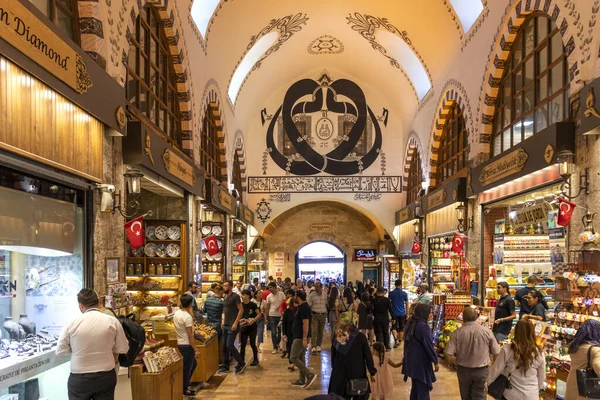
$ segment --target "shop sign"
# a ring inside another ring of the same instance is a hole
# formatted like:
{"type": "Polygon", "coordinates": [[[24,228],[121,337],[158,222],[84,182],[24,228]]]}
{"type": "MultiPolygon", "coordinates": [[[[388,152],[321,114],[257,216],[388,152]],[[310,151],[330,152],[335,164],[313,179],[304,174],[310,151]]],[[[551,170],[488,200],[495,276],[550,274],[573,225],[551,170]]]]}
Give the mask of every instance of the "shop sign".
{"type": "Polygon", "coordinates": [[[507,177],[522,170],[528,158],[528,155],[523,148],[519,148],[518,150],[514,151],[499,159],[485,166],[481,172],[479,179],[482,185],[485,186],[489,185],[499,180],[507,177]]]}
{"type": "Polygon", "coordinates": [[[533,224],[538,222],[543,223],[547,222],[548,218],[548,212],[552,210],[550,206],[546,203],[542,203],[534,206],[524,208],[518,211],[517,212],[515,220],[515,228],[533,224]]]}
{"type": "Polygon", "coordinates": [[[435,192],[428,196],[427,201],[427,209],[430,210],[436,207],[438,207],[444,204],[447,198],[447,193],[446,189],[444,189],[437,192],[435,192]]]}
{"type": "Polygon", "coordinates": [[[12,281],[12,282],[6,279],[0,279],[0,298],[14,298],[16,297],[17,285],[17,280],[12,281]]]}
{"type": "Polygon", "coordinates": [[[0,9],[0,37],[5,40],[35,62],[79,93],[84,93],[93,85],[84,62],[80,55],[17,0],[3,0],[0,9]]]}
{"type": "Polygon", "coordinates": [[[357,261],[375,261],[377,252],[376,249],[355,249],[354,260],[357,261]]]}
{"type": "Polygon", "coordinates": [[[409,220],[410,218],[410,211],[407,207],[399,211],[398,221],[400,224],[405,222],[409,220]]]}
{"type": "Polygon", "coordinates": [[[242,208],[243,212],[243,219],[249,223],[252,224],[254,223],[254,213],[249,209],[245,207],[242,208]]]}
{"type": "Polygon", "coordinates": [[[275,252],[274,255],[274,265],[285,265],[285,253],[283,252],[275,252]]]}
{"type": "Polygon", "coordinates": [[[579,131],[585,134],[591,133],[591,131],[600,127],[600,79],[596,79],[584,87],[580,92],[580,122],[581,120],[579,131]]]}
{"type": "Polygon", "coordinates": [[[220,190],[218,195],[219,203],[226,208],[230,210],[234,209],[233,201],[233,197],[228,194],[223,190],[220,190]]]}
{"type": "Polygon", "coordinates": [[[53,368],[68,361],[70,356],[57,356],[54,350],[48,350],[48,351],[0,370],[0,388],[5,388],[18,383],[23,382],[43,372],[53,368]]]}
{"type": "Polygon", "coordinates": [[[549,238],[550,240],[555,239],[564,239],[565,237],[565,229],[563,228],[555,228],[553,229],[549,229],[549,238]]]}
{"type": "Polygon", "coordinates": [[[196,181],[196,177],[194,169],[190,164],[185,161],[174,152],[169,149],[165,149],[162,157],[165,167],[168,172],[181,180],[191,186],[194,186],[196,181]]]}
{"type": "Polygon", "coordinates": [[[276,277],[283,277],[283,272],[281,267],[277,267],[276,270],[276,277]]]}

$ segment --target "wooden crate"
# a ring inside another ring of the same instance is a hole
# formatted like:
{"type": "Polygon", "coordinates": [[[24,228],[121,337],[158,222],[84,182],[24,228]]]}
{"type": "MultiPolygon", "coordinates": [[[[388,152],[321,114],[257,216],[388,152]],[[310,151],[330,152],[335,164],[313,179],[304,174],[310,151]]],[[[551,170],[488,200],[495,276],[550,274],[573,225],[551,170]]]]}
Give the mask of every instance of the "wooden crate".
{"type": "Polygon", "coordinates": [[[180,360],[168,367],[160,373],[153,373],[143,372],[143,367],[140,365],[135,365],[130,368],[131,378],[132,400],[181,400],[183,397],[183,359],[180,360]]]}

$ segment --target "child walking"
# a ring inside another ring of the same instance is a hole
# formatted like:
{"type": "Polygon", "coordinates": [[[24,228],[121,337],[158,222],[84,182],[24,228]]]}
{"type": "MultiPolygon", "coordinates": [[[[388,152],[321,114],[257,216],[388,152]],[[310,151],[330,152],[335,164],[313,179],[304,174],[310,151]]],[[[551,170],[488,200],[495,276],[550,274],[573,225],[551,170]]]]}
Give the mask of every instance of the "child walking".
{"type": "Polygon", "coordinates": [[[394,368],[398,368],[402,366],[402,363],[394,363],[387,357],[385,345],[381,342],[375,342],[372,346],[373,361],[377,372],[371,381],[371,392],[373,400],[385,400],[386,395],[391,397],[394,388],[392,375],[388,365],[394,368]]]}

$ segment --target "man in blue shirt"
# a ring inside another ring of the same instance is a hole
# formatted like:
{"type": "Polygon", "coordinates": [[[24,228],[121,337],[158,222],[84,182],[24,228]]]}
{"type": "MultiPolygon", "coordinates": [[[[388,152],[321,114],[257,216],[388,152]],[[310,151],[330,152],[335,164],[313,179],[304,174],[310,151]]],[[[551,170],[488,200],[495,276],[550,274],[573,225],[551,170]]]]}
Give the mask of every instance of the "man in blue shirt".
{"type": "Polygon", "coordinates": [[[402,342],[404,335],[404,329],[406,322],[406,314],[408,299],[407,293],[403,291],[401,287],[403,282],[399,279],[394,282],[396,287],[388,296],[392,303],[392,309],[394,314],[393,319],[392,333],[394,337],[395,341],[394,347],[398,347],[402,342]]]}

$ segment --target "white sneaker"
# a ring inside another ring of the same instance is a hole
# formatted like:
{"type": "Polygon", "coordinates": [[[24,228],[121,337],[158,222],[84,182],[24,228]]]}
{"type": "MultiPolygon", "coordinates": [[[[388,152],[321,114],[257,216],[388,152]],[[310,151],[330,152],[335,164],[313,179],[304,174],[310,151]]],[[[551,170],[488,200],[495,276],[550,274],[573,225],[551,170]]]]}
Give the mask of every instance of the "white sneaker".
{"type": "Polygon", "coordinates": [[[278,350],[277,349],[273,349],[272,354],[277,354],[278,352],[278,350]]]}

